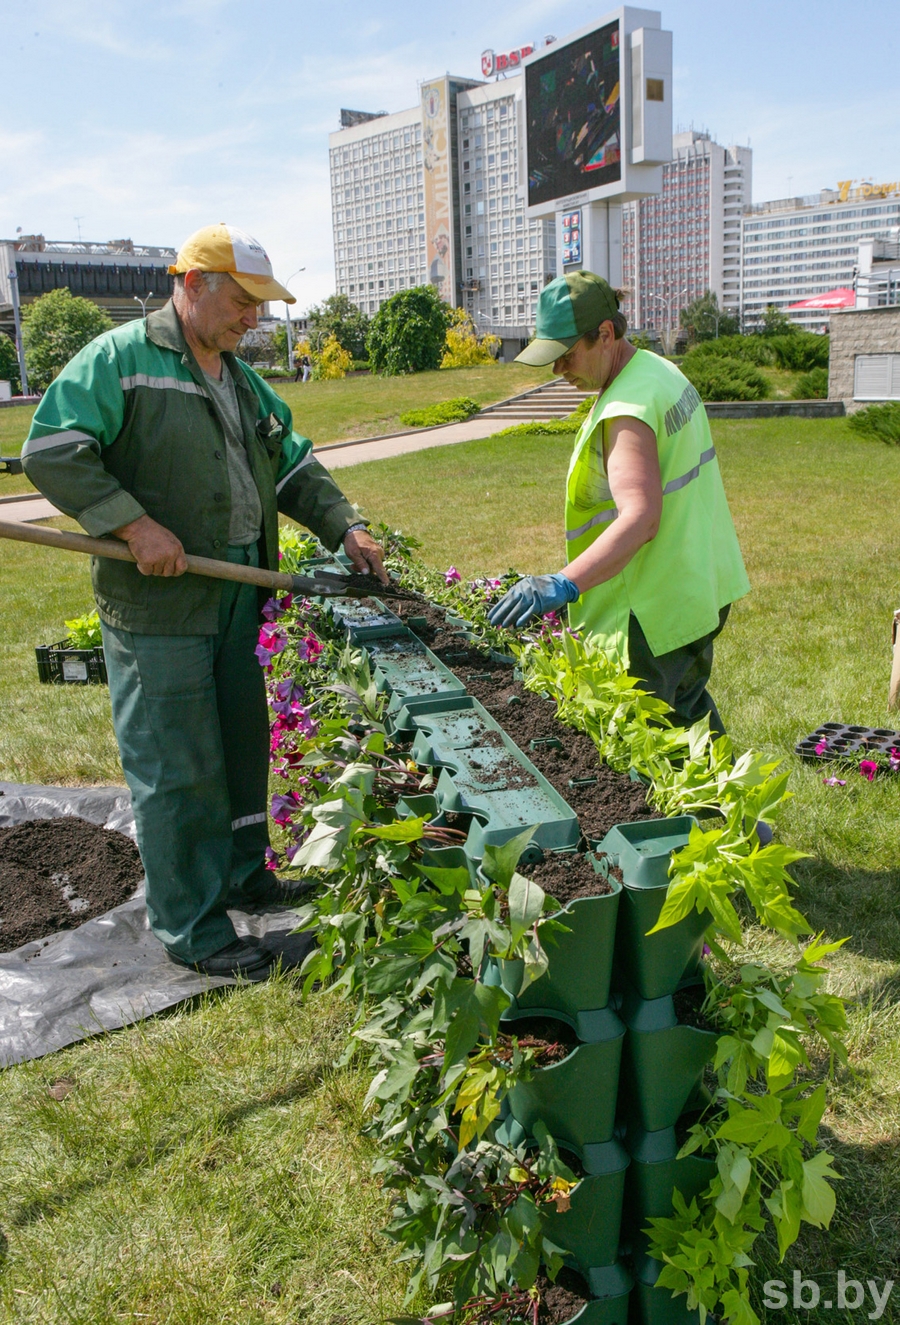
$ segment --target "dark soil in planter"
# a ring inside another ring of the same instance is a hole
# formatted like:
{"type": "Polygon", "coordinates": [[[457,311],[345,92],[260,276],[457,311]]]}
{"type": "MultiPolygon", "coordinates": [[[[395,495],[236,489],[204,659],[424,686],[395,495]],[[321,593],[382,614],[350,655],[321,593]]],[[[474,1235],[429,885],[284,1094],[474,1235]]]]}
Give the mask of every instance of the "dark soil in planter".
{"type": "Polygon", "coordinates": [[[576,1033],[567,1023],[548,1017],[530,1017],[518,1019],[513,1023],[507,1023],[509,1030],[499,1036],[499,1044],[511,1052],[513,1035],[518,1041],[520,1049],[535,1049],[534,1065],[538,1067],[548,1067],[565,1059],[579,1043],[576,1033]]]}
{"type": "Polygon", "coordinates": [[[460,632],[461,628],[448,625],[442,610],[427,604],[401,602],[393,606],[399,615],[425,617],[427,624],[413,631],[465,685],[469,694],[476,698],[512,737],[530,760],[577,814],[584,839],[598,841],[617,823],[661,817],[646,805],[646,787],[600,763],[595,744],[587,734],[561,724],[557,719],[554,702],[526,689],[522,683],[514,679],[512,667],[497,662],[471,645],[460,632]],[[540,745],[533,750],[529,742],[549,737],[560,741],[562,749],[540,745]],[[580,779],[591,780],[589,784],[569,786],[580,779]]]}
{"type": "Polygon", "coordinates": [[[612,886],[600,874],[596,873],[587,857],[576,852],[571,855],[547,853],[542,862],[532,865],[520,864],[516,867],[520,873],[534,879],[546,893],[552,896],[563,905],[577,898],[606,895],[612,891],[612,886]]]}
{"type": "Polygon", "coordinates": [[[708,1020],[702,1010],[702,1006],[706,996],[705,985],[695,985],[676,991],[673,996],[674,1009],[679,1023],[705,1031],[713,1031],[718,1029],[713,1023],[708,1020]]]}
{"type": "Polygon", "coordinates": [[[581,1275],[568,1267],[563,1267],[559,1272],[555,1282],[551,1283],[543,1274],[539,1274],[537,1283],[540,1293],[540,1303],[538,1317],[539,1325],[563,1325],[577,1315],[591,1299],[590,1291],[586,1282],[581,1275]]]}
{"type": "Polygon", "coordinates": [[[80,925],[131,898],[144,873],[136,844],[124,834],[103,829],[72,815],[53,819],[29,821],[11,828],[0,828],[0,951],[10,951],[28,942],[80,925]]]}

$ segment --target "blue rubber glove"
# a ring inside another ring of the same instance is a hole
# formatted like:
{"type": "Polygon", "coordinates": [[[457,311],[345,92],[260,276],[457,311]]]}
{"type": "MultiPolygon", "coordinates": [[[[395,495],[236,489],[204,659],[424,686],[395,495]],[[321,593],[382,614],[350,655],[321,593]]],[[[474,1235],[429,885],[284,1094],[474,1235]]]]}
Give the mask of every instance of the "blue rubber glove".
{"type": "Polygon", "coordinates": [[[519,580],[489,612],[488,617],[491,625],[501,627],[522,627],[532,618],[560,608],[565,604],[576,601],[580,595],[580,591],[572,580],[561,572],[552,575],[536,576],[526,576],[519,580]]]}

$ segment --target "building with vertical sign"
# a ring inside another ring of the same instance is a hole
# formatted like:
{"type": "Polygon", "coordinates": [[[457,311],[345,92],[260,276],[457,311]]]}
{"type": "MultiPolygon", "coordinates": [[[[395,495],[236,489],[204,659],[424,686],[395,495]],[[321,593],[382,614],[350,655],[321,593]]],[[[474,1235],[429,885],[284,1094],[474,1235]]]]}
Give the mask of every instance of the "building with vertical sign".
{"type": "Polygon", "coordinates": [[[662,168],[662,193],[623,206],[623,283],[630,293],[623,308],[631,326],[662,334],[678,328],[680,309],[709,291],[715,292],[720,309],[738,312],[741,300],[741,215],[752,199],[752,150],[748,147],[722,147],[707,134],[691,130],[672,136],[672,160],[662,168]]]}

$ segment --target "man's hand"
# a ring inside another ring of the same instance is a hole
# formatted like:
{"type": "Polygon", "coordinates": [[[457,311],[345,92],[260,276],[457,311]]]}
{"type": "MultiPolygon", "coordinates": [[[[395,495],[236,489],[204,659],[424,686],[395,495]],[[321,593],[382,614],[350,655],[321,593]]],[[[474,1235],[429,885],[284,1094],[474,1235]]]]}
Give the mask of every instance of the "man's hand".
{"type": "Polygon", "coordinates": [[[344,549],[356,570],[364,573],[372,571],[384,585],[390,583],[383,564],[380,546],[366,529],[348,531],[343,541],[344,549]]]}
{"type": "Polygon", "coordinates": [[[178,538],[170,531],[147,515],[143,515],[136,520],[114,531],[115,536],[126,542],[135,558],[140,572],[144,575],[155,575],[169,577],[181,576],[188,569],[183,546],[178,538]]]}
{"type": "Polygon", "coordinates": [[[488,617],[491,625],[510,628],[522,627],[533,617],[557,610],[567,603],[576,601],[579,596],[578,587],[563,573],[538,576],[526,576],[519,580],[489,612],[488,617]]]}

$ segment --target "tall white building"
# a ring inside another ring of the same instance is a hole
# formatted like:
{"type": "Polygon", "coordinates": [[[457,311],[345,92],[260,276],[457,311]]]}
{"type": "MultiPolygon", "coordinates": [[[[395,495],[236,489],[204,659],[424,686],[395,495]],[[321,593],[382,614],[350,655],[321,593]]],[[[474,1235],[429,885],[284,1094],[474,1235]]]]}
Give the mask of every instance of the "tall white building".
{"type": "Polygon", "coordinates": [[[709,290],[715,292],[721,309],[737,311],[741,299],[741,216],[752,197],[752,151],[749,147],[721,146],[706,134],[690,131],[673,135],[673,160],[663,166],[662,194],[624,205],[622,233],[623,283],[630,293],[623,308],[632,327],[661,333],[678,328],[680,309],[709,290]]]}
{"type": "MultiPolygon", "coordinates": [[[[748,329],[760,321],[768,304],[783,311],[793,303],[825,294],[839,287],[853,288],[861,241],[890,237],[892,229],[900,223],[900,184],[853,186],[848,180],[837,189],[823,189],[818,195],[772,201],[751,207],[742,218],[742,279],[741,300],[744,322],[748,329]]],[[[815,331],[827,328],[828,313],[820,310],[794,310],[790,319],[815,331]]]]}
{"type": "Polygon", "coordinates": [[[447,302],[468,309],[479,331],[492,331],[510,340],[524,339],[533,327],[537,297],[542,286],[556,274],[555,222],[526,219],[519,141],[522,76],[518,74],[492,83],[447,76],[422,84],[420,106],[394,114],[373,117],[329,135],[336,287],[370,316],[394,292],[425,283],[435,284],[447,302]]]}

